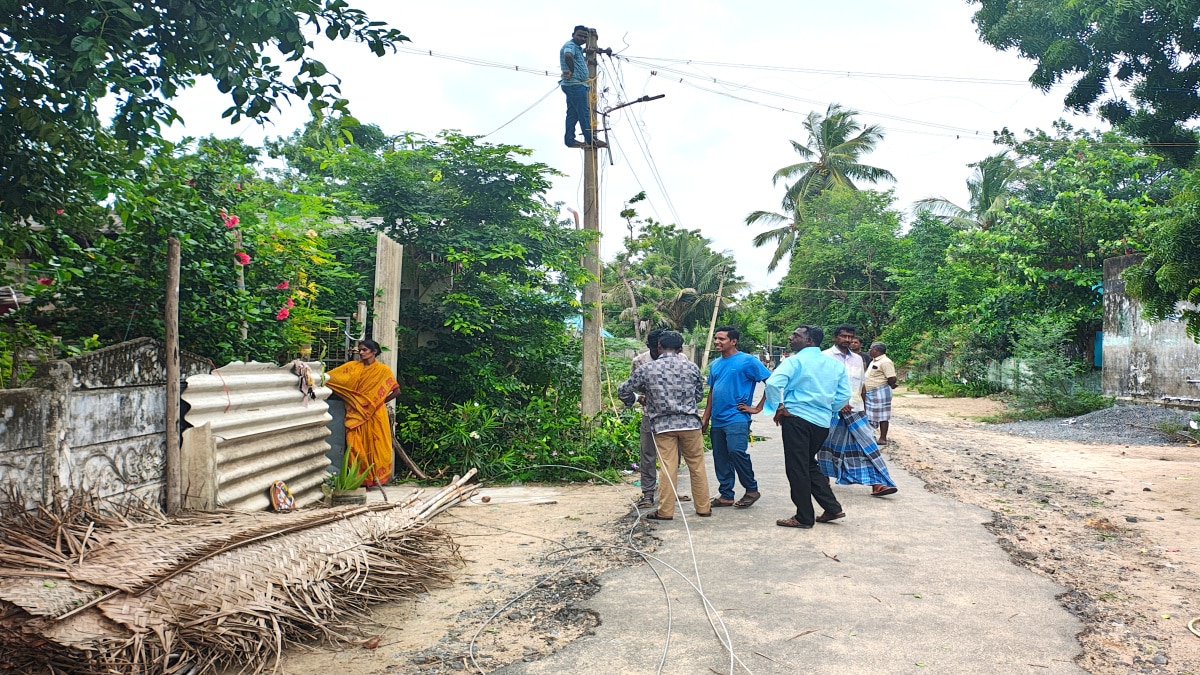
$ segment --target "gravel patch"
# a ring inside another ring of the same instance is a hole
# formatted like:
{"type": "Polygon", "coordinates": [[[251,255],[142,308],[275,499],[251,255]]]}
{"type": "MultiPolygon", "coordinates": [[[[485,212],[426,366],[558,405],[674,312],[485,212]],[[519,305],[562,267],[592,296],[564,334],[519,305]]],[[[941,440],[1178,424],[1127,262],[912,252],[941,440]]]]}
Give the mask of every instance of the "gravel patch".
{"type": "Polygon", "coordinates": [[[1176,442],[1155,428],[1165,421],[1187,426],[1192,416],[1192,412],[1151,405],[1123,404],[1072,418],[1016,422],[993,425],[994,429],[1026,437],[1087,443],[1154,445],[1169,445],[1176,442]]]}

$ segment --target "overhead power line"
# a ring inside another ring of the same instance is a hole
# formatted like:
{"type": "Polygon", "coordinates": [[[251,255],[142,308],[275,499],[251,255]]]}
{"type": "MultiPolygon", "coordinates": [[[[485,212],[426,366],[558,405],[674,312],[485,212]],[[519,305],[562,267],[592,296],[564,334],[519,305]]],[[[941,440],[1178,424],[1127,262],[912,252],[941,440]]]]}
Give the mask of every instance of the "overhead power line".
{"type": "Polygon", "coordinates": [[[770,71],[880,79],[892,79],[1011,86],[1030,86],[1029,80],[1019,80],[950,76],[869,72],[795,67],[787,66],[746,64],[684,59],[638,56],[622,56],[628,59],[662,63],[770,71]]]}
{"type": "MultiPolygon", "coordinates": [[[[653,75],[661,71],[671,73],[678,76],[683,80],[709,82],[741,91],[748,91],[784,99],[791,100],[817,105],[826,105],[825,102],[734,82],[708,76],[700,75],[683,70],[666,67],[657,66],[651,63],[633,60],[623,56],[614,56],[637,67],[650,70],[653,75]]],[[[856,108],[859,112],[880,118],[966,134],[977,134],[978,130],[919,120],[856,108]]]]}

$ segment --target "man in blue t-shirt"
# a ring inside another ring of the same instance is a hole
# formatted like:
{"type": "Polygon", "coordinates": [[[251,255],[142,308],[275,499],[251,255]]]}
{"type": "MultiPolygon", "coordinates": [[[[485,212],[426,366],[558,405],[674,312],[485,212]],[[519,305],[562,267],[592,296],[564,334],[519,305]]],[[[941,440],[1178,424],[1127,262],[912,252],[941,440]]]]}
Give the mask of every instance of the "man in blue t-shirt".
{"type": "Polygon", "coordinates": [[[710,388],[708,402],[702,417],[702,426],[707,427],[711,421],[710,437],[712,445],[714,466],[719,485],[719,496],[712,500],[711,507],[734,506],[747,509],[761,497],[754,475],[748,449],[751,415],[761,412],[763,401],[753,407],[753,397],[756,384],[769,378],[771,373],[758,359],[737,349],[740,332],[732,326],[721,326],[715,330],[713,344],[722,356],[711,364],[707,381],[710,388]],[[741,500],[734,501],[735,473],[745,492],[741,500]]]}
{"type": "Polygon", "coordinates": [[[587,43],[590,35],[590,29],[585,26],[579,25],[574,28],[571,40],[564,44],[559,53],[561,76],[559,84],[566,98],[567,105],[565,143],[568,147],[579,148],[588,146],[607,147],[605,142],[593,139],[589,95],[589,71],[584,47],[587,43]],[[583,144],[575,139],[575,129],[578,124],[584,139],[583,144]]]}

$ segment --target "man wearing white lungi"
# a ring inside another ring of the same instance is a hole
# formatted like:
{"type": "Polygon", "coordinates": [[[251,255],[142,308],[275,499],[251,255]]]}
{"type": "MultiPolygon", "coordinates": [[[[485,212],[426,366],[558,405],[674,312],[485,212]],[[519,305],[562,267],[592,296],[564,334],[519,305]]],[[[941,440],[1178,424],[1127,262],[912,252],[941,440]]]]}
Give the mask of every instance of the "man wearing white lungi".
{"type": "Polygon", "coordinates": [[[888,443],[887,436],[891,412],[892,392],[898,385],[894,364],[886,354],[886,343],[875,342],[870,345],[869,353],[871,360],[864,377],[865,401],[868,422],[879,429],[878,445],[883,446],[888,443]]]}

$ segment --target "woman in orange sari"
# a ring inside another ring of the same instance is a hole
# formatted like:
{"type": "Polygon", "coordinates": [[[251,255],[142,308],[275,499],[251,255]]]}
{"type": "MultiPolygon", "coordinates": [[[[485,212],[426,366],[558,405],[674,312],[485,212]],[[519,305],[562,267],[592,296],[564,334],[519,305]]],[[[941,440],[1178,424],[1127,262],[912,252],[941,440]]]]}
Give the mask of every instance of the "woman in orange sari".
{"type": "Polygon", "coordinates": [[[395,398],[399,392],[399,386],[388,367],[376,360],[381,351],[379,344],[372,340],[362,340],[358,346],[359,360],[346,363],[328,372],[327,386],[337,393],[346,403],[345,427],[347,448],[352,462],[356,460],[363,469],[371,467],[364,485],[375,486],[387,484],[391,480],[393,467],[392,434],[385,404],[395,398]]]}

